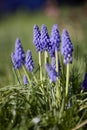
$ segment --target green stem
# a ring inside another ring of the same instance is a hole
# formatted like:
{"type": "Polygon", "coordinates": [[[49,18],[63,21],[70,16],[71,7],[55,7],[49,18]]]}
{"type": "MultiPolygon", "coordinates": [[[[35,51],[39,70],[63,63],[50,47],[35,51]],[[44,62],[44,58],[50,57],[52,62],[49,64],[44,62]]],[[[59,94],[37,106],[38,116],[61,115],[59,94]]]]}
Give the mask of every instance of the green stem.
{"type": "Polygon", "coordinates": [[[67,65],[66,78],[66,97],[68,97],[68,93],[69,85],[69,62],[67,65]]]}
{"type": "MultiPolygon", "coordinates": [[[[48,62],[48,52],[46,50],[44,53],[44,68],[48,62]]],[[[47,78],[47,74],[45,70],[44,75],[45,73],[45,80],[47,78]]]]}
{"type": "Polygon", "coordinates": [[[24,65],[23,64],[23,68],[25,75],[26,75],[29,82],[30,84],[31,81],[28,74],[24,65]]]}
{"type": "Polygon", "coordinates": [[[56,72],[58,73],[59,72],[58,65],[58,53],[56,49],[55,48],[55,52],[56,62],[56,72]]]}
{"type": "MultiPolygon", "coordinates": [[[[61,97],[60,84],[60,78],[59,80],[57,76],[56,89],[56,96],[58,100],[59,105],[60,105],[61,97]]],[[[58,53],[56,49],[55,50],[56,63],[56,72],[58,73],[59,72],[58,61],[58,53]]]]}
{"type": "Polygon", "coordinates": [[[44,54],[45,54],[45,66],[47,64],[48,60],[48,52],[46,50],[44,54]]]}
{"type": "Polygon", "coordinates": [[[40,72],[40,79],[42,82],[42,69],[41,56],[41,52],[40,51],[38,52],[39,56],[39,60],[40,72]]]}

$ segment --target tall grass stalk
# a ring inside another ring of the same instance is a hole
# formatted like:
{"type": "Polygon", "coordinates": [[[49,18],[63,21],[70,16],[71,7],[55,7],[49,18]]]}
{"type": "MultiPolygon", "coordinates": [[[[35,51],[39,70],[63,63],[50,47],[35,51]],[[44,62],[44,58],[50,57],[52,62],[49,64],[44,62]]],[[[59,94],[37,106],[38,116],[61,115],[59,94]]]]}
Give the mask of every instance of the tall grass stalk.
{"type": "Polygon", "coordinates": [[[77,130],[81,128],[87,124],[87,120],[84,121],[72,129],[70,130],[77,130]]]}
{"type": "Polygon", "coordinates": [[[21,83],[17,73],[15,69],[13,68],[12,67],[13,73],[17,79],[20,85],[21,85],[21,83]]]}
{"type": "Polygon", "coordinates": [[[37,79],[33,72],[32,71],[32,75],[33,77],[35,82],[38,83],[37,79]]]}

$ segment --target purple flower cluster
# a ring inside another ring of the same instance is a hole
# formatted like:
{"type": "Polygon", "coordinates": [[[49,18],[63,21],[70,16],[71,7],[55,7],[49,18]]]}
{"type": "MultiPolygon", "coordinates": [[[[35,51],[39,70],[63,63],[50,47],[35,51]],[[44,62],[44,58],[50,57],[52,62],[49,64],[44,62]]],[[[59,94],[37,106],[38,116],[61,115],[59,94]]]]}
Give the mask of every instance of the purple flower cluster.
{"type": "Polygon", "coordinates": [[[46,25],[43,24],[41,30],[41,39],[40,39],[42,51],[48,51],[49,49],[50,40],[48,32],[46,25]]]}
{"type": "Polygon", "coordinates": [[[58,52],[60,49],[60,43],[61,39],[60,41],[60,36],[57,24],[54,24],[52,30],[51,36],[49,37],[48,31],[46,25],[42,24],[41,30],[41,34],[39,28],[37,25],[34,25],[33,34],[33,42],[36,48],[37,53],[39,50],[40,52],[47,51],[49,52],[51,57],[55,56],[55,48],[58,52]]]}
{"type": "Polygon", "coordinates": [[[60,43],[61,41],[59,32],[57,24],[54,24],[52,28],[52,30],[50,38],[50,48],[49,53],[50,51],[50,56],[53,57],[55,56],[55,48],[58,52],[60,49],[60,43]]]}
{"type": "Polygon", "coordinates": [[[54,68],[49,64],[46,64],[46,67],[45,65],[47,73],[49,77],[51,80],[51,81],[56,82],[56,77],[57,79],[58,75],[54,68]]]}
{"type": "Polygon", "coordinates": [[[66,29],[64,29],[62,35],[62,48],[61,52],[62,50],[62,54],[64,57],[64,64],[71,63],[72,63],[72,58],[73,46],[71,42],[70,37],[66,29]]]}
{"type": "Polygon", "coordinates": [[[87,72],[84,77],[84,80],[82,84],[82,88],[86,91],[87,91],[87,72]]]}
{"type": "Polygon", "coordinates": [[[11,54],[11,57],[14,68],[17,69],[21,68],[22,66],[25,62],[25,55],[21,42],[19,38],[17,38],[15,44],[15,49],[14,53],[11,54]]]}
{"type": "Polygon", "coordinates": [[[23,81],[24,85],[28,85],[29,83],[27,78],[25,74],[23,77],[23,81]]]}
{"type": "Polygon", "coordinates": [[[41,47],[40,40],[41,34],[38,26],[36,25],[34,25],[33,34],[33,42],[36,48],[36,52],[41,51],[41,47]]]}
{"type": "Polygon", "coordinates": [[[29,49],[26,54],[25,63],[25,65],[26,67],[29,72],[32,72],[34,68],[34,63],[32,57],[31,51],[29,49]]]}
{"type": "MultiPolygon", "coordinates": [[[[50,64],[47,63],[46,66],[46,70],[50,79],[52,80],[50,81],[56,82],[56,79],[59,75],[60,70],[61,72],[61,68],[60,61],[56,61],[55,56],[55,50],[58,51],[60,51],[60,44],[61,40],[57,24],[54,24],[52,28],[51,34],[50,38],[48,32],[46,25],[42,24],[41,33],[38,26],[36,25],[34,25],[33,34],[33,42],[36,48],[37,53],[39,51],[41,52],[48,51],[52,59],[52,63],[50,64]],[[58,62],[58,68],[59,72],[57,74],[56,69],[56,62],[58,62]]],[[[22,68],[22,65],[26,65],[25,66],[29,72],[32,72],[34,68],[34,63],[32,57],[31,51],[29,49],[26,54],[27,55],[25,55],[21,42],[19,38],[17,38],[15,44],[15,48],[14,52],[11,55],[12,62],[14,66],[15,69],[19,69],[22,68]]],[[[73,47],[68,33],[64,28],[62,35],[62,54],[64,57],[64,62],[65,64],[70,63],[72,63],[72,57],[73,47]]],[[[24,76],[24,80],[24,84],[28,84],[25,81],[28,81],[26,80],[26,76],[24,76]]]]}

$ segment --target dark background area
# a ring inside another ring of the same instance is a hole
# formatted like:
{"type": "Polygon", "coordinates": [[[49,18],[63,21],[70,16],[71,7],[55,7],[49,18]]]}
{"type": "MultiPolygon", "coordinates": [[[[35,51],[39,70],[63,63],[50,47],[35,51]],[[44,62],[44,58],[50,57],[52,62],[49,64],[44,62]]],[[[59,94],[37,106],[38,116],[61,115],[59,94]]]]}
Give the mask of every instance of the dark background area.
{"type": "Polygon", "coordinates": [[[35,11],[39,9],[43,8],[48,1],[51,3],[55,3],[55,1],[57,5],[66,5],[75,6],[84,4],[86,0],[0,0],[0,14],[3,14],[4,12],[4,14],[9,12],[13,12],[19,9],[25,9],[33,11],[35,11]]]}

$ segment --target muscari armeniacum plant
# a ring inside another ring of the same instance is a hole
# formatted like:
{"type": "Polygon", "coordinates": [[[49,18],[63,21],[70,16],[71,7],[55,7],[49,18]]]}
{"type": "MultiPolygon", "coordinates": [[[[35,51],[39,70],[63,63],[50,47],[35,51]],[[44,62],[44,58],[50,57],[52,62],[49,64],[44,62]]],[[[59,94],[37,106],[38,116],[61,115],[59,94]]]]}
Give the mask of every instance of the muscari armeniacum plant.
{"type": "Polygon", "coordinates": [[[61,52],[64,58],[64,64],[65,64],[67,68],[66,69],[66,90],[65,93],[66,91],[65,95],[67,99],[68,96],[68,91],[69,87],[68,89],[69,85],[69,64],[72,63],[72,57],[73,47],[69,34],[66,29],[63,29],[62,35],[62,39],[61,52]]]}
{"type": "MultiPolygon", "coordinates": [[[[62,99],[61,92],[61,87],[58,80],[59,80],[60,76],[59,69],[59,63],[58,54],[60,50],[60,44],[61,40],[58,28],[59,27],[55,24],[53,25],[51,33],[51,36],[49,37],[48,31],[46,26],[43,24],[40,33],[39,27],[36,25],[34,25],[33,34],[33,42],[36,48],[36,52],[38,52],[39,56],[40,75],[40,79],[41,81],[43,80],[42,71],[41,54],[41,53],[45,53],[45,61],[44,59],[45,64],[45,68],[47,73],[50,80],[49,79],[49,83],[50,81],[55,83],[55,89],[54,93],[56,93],[55,98],[56,96],[57,104],[58,105],[59,103],[59,107],[62,99]],[[52,62],[51,65],[47,60],[47,59],[50,54],[50,59],[55,61],[55,65],[54,66],[52,62]]],[[[14,68],[19,70],[19,69],[23,68],[25,76],[24,75],[23,82],[24,84],[28,84],[33,81],[32,80],[34,78],[34,81],[38,84],[39,79],[37,80],[34,76],[34,73],[31,80],[28,74],[27,71],[31,73],[33,72],[34,67],[34,63],[32,57],[31,51],[29,49],[25,55],[21,42],[17,37],[15,45],[15,49],[13,53],[11,55],[12,61],[14,68]],[[28,79],[28,83],[27,81],[28,79]]],[[[72,57],[73,47],[68,33],[64,28],[62,35],[62,44],[61,46],[62,54],[64,57],[64,64],[68,65],[67,66],[66,81],[66,89],[65,94],[67,98],[68,94],[69,78],[69,64],[72,63],[72,57]]],[[[40,83],[44,84],[42,82],[40,83]]],[[[43,85],[41,86],[45,87],[43,85]]]]}
{"type": "MultiPolygon", "coordinates": [[[[39,108],[38,105],[40,106],[39,112],[43,112],[38,114],[43,114],[44,111],[51,113],[52,111],[52,114],[55,118],[56,116],[58,120],[55,121],[59,123],[60,125],[61,123],[60,119],[62,119],[62,121],[65,121],[63,117],[66,116],[67,116],[67,112],[69,108],[70,108],[72,104],[69,104],[71,105],[67,107],[68,102],[69,102],[68,98],[69,92],[68,93],[69,81],[69,66],[72,62],[72,58],[73,46],[68,33],[66,29],[63,30],[61,38],[58,30],[58,26],[55,24],[52,29],[51,36],[49,37],[48,33],[47,28],[44,24],[43,26],[42,24],[41,33],[38,26],[36,24],[34,27],[34,37],[33,42],[36,48],[36,52],[38,52],[39,56],[40,75],[40,80],[38,78],[36,83],[36,80],[33,80],[34,76],[30,77],[29,77],[32,73],[34,69],[34,65],[31,52],[29,49],[25,55],[22,45],[19,39],[17,37],[15,44],[15,49],[13,53],[12,52],[11,57],[14,69],[20,71],[22,68],[24,71],[22,81],[24,85],[27,86],[26,88],[30,87],[31,84],[29,83],[32,83],[31,89],[28,89],[31,94],[31,96],[30,97],[37,100],[38,102],[37,108],[39,108]],[[58,67],[59,59],[58,54],[60,50],[60,42],[61,44],[61,52],[63,56],[64,60],[64,63],[67,71],[66,72],[66,84],[65,89],[60,89],[62,88],[62,84],[58,85],[60,84],[56,81],[60,78],[61,78],[61,74],[59,72],[59,65],[58,67]],[[49,78],[46,78],[45,82],[38,82],[41,80],[41,81],[44,80],[43,77],[42,72],[41,53],[45,53],[45,70],[43,67],[43,71],[46,71],[48,75],[49,78]],[[47,59],[48,55],[51,60],[47,61],[47,59]],[[42,85],[43,83],[43,87],[41,87],[42,85]],[[49,62],[52,61],[52,63],[49,62]],[[30,73],[30,75],[27,74],[30,73]],[[34,95],[35,97],[35,98],[33,97],[34,95]],[[41,110],[42,107],[43,110],[41,110]],[[36,90],[34,91],[31,90],[36,90]],[[33,91],[33,95],[32,93],[33,91]]],[[[82,88],[85,90],[87,90],[87,73],[84,78],[84,80],[82,84],[82,88]]],[[[69,110],[72,112],[73,107],[69,110]]],[[[32,114],[31,117],[36,116],[32,114]]],[[[29,105],[33,106],[32,103],[29,105]]],[[[47,118],[48,114],[47,116],[46,114],[46,120],[47,118]]]]}

